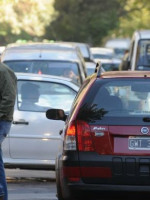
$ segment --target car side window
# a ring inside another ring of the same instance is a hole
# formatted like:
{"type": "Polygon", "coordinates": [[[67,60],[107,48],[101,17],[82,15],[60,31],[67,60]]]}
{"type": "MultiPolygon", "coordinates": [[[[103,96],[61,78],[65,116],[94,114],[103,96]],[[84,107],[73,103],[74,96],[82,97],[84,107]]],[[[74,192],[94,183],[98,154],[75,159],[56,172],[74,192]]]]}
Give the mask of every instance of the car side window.
{"type": "Polygon", "coordinates": [[[63,84],[50,82],[34,81],[18,81],[18,102],[17,100],[18,105],[18,109],[21,111],[45,112],[47,109],[52,108],[59,108],[64,110],[65,111],[69,111],[74,98],[75,98],[76,94],[76,92],[71,88],[63,84]]]}

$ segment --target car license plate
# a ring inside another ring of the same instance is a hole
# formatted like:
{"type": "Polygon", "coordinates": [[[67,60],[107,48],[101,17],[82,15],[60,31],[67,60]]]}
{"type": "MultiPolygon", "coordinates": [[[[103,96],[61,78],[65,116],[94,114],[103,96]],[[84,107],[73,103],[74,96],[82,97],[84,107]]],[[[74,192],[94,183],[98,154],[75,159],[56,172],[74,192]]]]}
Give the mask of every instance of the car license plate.
{"type": "Polygon", "coordinates": [[[128,142],[128,148],[131,150],[150,150],[150,137],[129,137],[128,142]]]}

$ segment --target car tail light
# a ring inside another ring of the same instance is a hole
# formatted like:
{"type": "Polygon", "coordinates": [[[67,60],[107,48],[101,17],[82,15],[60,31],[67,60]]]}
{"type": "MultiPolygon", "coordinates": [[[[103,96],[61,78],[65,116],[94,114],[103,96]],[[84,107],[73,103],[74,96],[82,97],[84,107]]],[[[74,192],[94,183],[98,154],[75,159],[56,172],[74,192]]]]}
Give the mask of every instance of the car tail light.
{"type": "Polygon", "coordinates": [[[38,74],[42,74],[42,71],[40,70],[39,69],[38,74]]]}
{"type": "Polygon", "coordinates": [[[94,146],[92,136],[92,134],[89,124],[83,121],[77,121],[77,133],[78,143],[78,147],[79,151],[94,151],[94,146]]]}
{"type": "Polygon", "coordinates": [[[65,134],[64,146],[64,150],[76,150],[76,131],[75,122],[74,122],[70,123],[70,124],[67,128],[65,134]]]}
{"type": "Polygon", "coordinates": [[[83,121],[77,120],[75,124],[75,121],[70,124],[66,130],[64,145],[64,150],[76,150],[77,146],[79,151],[94,151],[94,146],[92,138],[92,133],[90,127],[87,123],[83,121]],[[77,137],[77,142],[76,140],[77,137]]]}

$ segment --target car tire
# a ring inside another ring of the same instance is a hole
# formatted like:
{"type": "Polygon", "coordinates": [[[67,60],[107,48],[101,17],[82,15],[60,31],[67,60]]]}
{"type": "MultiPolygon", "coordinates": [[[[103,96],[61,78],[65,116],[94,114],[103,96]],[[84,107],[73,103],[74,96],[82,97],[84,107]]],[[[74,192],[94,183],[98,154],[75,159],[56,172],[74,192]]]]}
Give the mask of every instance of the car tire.
{"type": "Polygon", "coordinates": [[[60,181],[60,171],[57,170],[56,173],[56,180],[57,196],[58,200],[77,200],[73,195],[67,186],[66,182],[63,177],[60,181]]]}

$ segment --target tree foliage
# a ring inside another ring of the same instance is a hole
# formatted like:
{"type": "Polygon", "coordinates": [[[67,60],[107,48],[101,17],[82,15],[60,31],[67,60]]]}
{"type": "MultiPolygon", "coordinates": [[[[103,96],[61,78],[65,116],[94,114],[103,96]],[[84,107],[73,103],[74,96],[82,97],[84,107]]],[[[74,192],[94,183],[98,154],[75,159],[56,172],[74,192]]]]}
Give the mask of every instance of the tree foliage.
{"type": "Polygon", "coordinates": [[[122,0],[120,3],[120,0],[68,0],[55,0],[54,6],[58,14],[56,18],[47,28],[46,37],[56,40],[63,40],[70,41],[87,42],[95,45],[99,45],[103,37],[107,35],[109,31],[117,27],[119,23],[119,18],[124,11],[124,4],[127,0],[122,0]]]}
{"type": "Polygon", "coordinates": [[[128,37],[132,36],[133,32],[136,30],[146,29],[150,29],[150,4],[149,0],[127,0],[125,5],[124,8],[126,14],[121,16],[119,24],[119,28],[115,29],[111,34],[114,34],[115,32],[115,36],[119,36],[128,37]]]}
{"type": "Polygon", "coordinates": [[[34,39],[45,38],[49,40],[62,40],[69,41],[86,42],[96,46],[100,45],[109,37],[130,37],[135,30],[140,29],[150,29],[150,18],[149,20],[150,12],[150,5],[149,0],[79,0],[41,0],[43,1],[35,0],[0,0],[0,11],[1,15],[0,22],[0,45],[5,44],[16,41],[17,39],[36,40],[34,39]]]}
{"type": "Polygon", "coordinates": [[[0,11],[1,15],[0,22],[0,43],[4,42],[9,43],[7,42],[12,42],[16,39],[20,38],[29,39],[36,37],[39,37],[43,35],[45,30],[45,26],[50,23],[51,19],[52,19],[52,15],[54,11],[53,8],[53,0],[41,0],[43,1],[35,0],[0,0],[0,11]]]}

